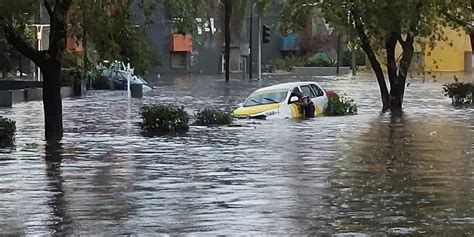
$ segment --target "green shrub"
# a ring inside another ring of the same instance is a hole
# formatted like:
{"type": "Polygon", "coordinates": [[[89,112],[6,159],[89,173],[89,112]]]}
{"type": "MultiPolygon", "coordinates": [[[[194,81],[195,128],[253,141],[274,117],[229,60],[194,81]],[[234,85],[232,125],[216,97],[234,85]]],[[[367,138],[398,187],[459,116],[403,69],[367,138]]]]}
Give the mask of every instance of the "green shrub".
{"type": "Polygon", "coordinates": [[[189,116],[182,106],[168,105],[159,104],[155,105],[149,105],[143,106],[140,110],[140,115],[143,121],[140,125],[140,127],[148,132],[156,133],[167,132],[185,132],[189,130],[189,116]]]}
{"type": "Polygon", "coordinates": [[[445,96],[450,96],[448,97],[452,99],[452,104],[455,105],[468,104],[473,103],[474,85],[474,84],[470,83],[457,82],[453,83],[445,84],[443,87],[444,92],[445,96]]]}
{"type": "Polygon", "coordinates": [[[305,60],[303,57],[295,55],[290,55],[285,57],[276,59],[273,63],[272,68],[276,69],[277,70],[288,71],[292,71],[294,66],[299,66],[303,65],[305,60]]]}
{"type": "Polygon", "coordinates": [[[325,112],[326,116],[336,116],[353,115],[357,114],[357,106],[352,99],[348,99],[344,97],[340,97],[339,96],[335,97],[329,97],[328,100],[328,106],[325,112]]]}
{"type": "Polygon", "coordinates": [[[113,90],[115,89],[112,80],[108,80],[110,79],[105,75],[104,70],[105,69],[92,69],[91,71],[87,72],[87,76],[93,88],[97,90],[113,90]]]}
{"type": "Polygon", "coordinates": [[[231,124],[233,120],[232,117],[231,113],[215,108],[205,108],[205,109],[197,111],[194,116],[195,120],[194,124],[199,126],[218,125],[226,125],[231,124]]]}
{"type": "Polygon", "coordinates": [[[98,76],[94,78],[92,82],[94,89],[101,90],[109,90],[113,89],[113,85],[106,76],[102,75],[96,75],[98,76]]]}
{"type": "Polygon", "coordinates": [[[292,71],[295,66],[312,67],[333,67],[335,64],[335,62],[323,57],[319,54],[315,54],[315,55],[309,58],[307,58],[303,56],[294,55],[284,56],[286,57],[276,59],[272,64],[271,67],[273,69],[285,71],[292,71]]]}
{"type": "MultiPolygon", "coordinates": [[[[366,58],[365,60],[366,55],[364,51],[360,49],[356,49],[356,65],[359,66],[365,66],[366,64],[366,58]]],[[[352,56],[351,51],[344,51],[343,54],[341,61],[341,66],[346,66],[350,67],[352,63],[352,56]]]]}
{"type": "Polygon", "coordinates": [[[277,58],[273,63],[272,67],[276,70],[286,71],[290,71],[292,70],[294,65],[291,65],[289,61],[284,58],[277,58]]]}
{"type": "Polygon", "coordinates": [[[80,70],[68,69],[63,68],[60,72],[62,86],[71,87],[73,86],[76,81],[80,81],[83,76],[80,70]]]}
{"type": "Polygon", "coordinates": [[[13,146],[14,139],[16,128],[16,124],[15,122],[5,118],[1,117],[0,118],[0,148],[3,148],[13,146]]]}
{"type": "Polygon", "coordinates": [[[334,66],[334,63],[326,59],[322,58],[310,58],[305,64],[306,67],[330,67],[334,66]]]}

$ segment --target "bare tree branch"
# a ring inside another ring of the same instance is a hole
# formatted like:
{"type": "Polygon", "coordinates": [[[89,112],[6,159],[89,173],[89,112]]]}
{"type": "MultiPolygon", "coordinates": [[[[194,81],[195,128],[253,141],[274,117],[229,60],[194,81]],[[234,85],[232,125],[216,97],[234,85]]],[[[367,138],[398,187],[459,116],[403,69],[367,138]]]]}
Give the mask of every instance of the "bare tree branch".
{"type": "Polygon", "coordinates": [[[35,49],[29,44],[27,42],[20,34],[18,31],[11,26],[7,25],[4,26],[4,33],[8,43],[12,45],[22,54],[33,61],[36,65],[41,66],[41,62],[43,61],[43,53],[38,51],[35,49]]]}
{"type": "Polygon", "coordinates": [[[443,12],[442,14],[449,20],[452,21],[462,27],[473,28],[474,26],[474,24],[471,23],[463,20],[447,12],[443,12]]]}
{"type": "Polygon", "coordinates": [[[410,31],[405,41],[406,42],[406,46],[408,46],[408,44],[413,44],[415,36],[419,35],[418,34],[418,25],[421,19],[421,13],[422,9],[421,8],[423,7],[422,0],[418,0],[415,7],[415,11],[416,15],[413,20],[412,20],[410,25],[409,28],[410,31]]]}
{"type": "Polygon", "coordinates": [[[49,2],[47,1],[49,0],[44,0],[43,3],[44,1],[44,6],[46,9],[50,17],[52,17],[54,12],[53,11],[49,2]]]}
{"type": "Polygon", "coordinates": [[[0,16],[0,29],[6,28],[4,27],[8,24],[5,22],[7,22],[6,18],[2,16],[0,16]]]}
{"type": "Polygon", "coordinates": [[[50,18],[50,39],[48,52],[49,56],[59,61],[62,55],[62,51],[66,48],[67,28],[66,30],[67,18],[67,14],[72,4],[73,0],[56,0],[56,3],[54,7],[53,14],[50,18]]]}
{"type": "Polygon", "coordinates": [[[54,10],[53,8],[53,13],[56,13],[57,11],[58,6],[61,4],[60,0],[56,0],[55,3],[54,10]]]}
{"type": "Polygon", "coordinates": [[[400,44],[400,46],[401,44],[403,48],[404,47],[406,43],[405,39],[404,41],[401,34],[399,34],[398,41],[400,44]]]}
{"type": "Polygon", "coordinates": [[[396,59],[395,50],[397,42],[401,35],[397,32],[393,32],[385,39],[385,43],[387,62],[387,72],[389,77],[389,81],[391,86],[391,89],[393,89],[393,84],[396,82],[394,82],[397,78],[396,72],[397,70],[396,59]]]}
{"type": "Polygon", "coordinates": [[[362,44],[361,45],[363,49],[366,53],[377,79],[381,92],[381,96],[384,106],[383,110],[385,111],[388,109],[389,101],[389,96],[388,89],[386,84],[385,79],[381,65],[376,56],[369,39],[365,31],[365,27],[359,14],[359,12],[355,4],[352,4],[350,11],[353,16],[355,27],[357,31],[362,44]]]}

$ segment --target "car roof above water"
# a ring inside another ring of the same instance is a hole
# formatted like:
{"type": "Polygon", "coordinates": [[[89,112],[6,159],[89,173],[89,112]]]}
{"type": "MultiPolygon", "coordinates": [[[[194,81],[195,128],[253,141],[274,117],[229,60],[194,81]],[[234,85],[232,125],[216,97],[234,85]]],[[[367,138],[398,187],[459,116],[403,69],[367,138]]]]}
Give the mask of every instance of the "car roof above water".
{"type": "Polygon", "coordinates": [[[259,92],[271,91],[278,90],[289,90],[294,88],[295,87],[303,85],[312,84],[317,84],[316,82],[308,81],[305,81],[301,82],[293,82],[278,84],[262,88],[259,89],[254,92],[254,93],[259,92]]]}

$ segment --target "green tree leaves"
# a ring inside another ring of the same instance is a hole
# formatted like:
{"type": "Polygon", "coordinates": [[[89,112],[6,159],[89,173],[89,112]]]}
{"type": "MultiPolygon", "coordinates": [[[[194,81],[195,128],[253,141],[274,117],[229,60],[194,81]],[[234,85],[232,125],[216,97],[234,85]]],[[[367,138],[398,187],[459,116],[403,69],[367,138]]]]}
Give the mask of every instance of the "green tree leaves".
{"type": "MultiPolygon", "coordinates": [[[[105,60],[118,60],[132,63],[138,72],[144,73],[149,66],[156,64],[157,58],[152,54],[145,36],[143,27],[147,24],[140,27],[136,27],[131,10],[131,4],[135,1],[129,0],[74,0],[68,14],[67,19],[58,19],[65,23],[69,24],[75,40],[78,42],[82,42],[84,46],[90,49],[95,57],[86,59],[92,64],[105,60]]],[[[0,29],[12,29],[17,33],[25,38],[25,35],[29,35],[27,29],[33,28],[26,25],[34,23],[34,17],[42,6],[50,5],[52,10],[58,4],[56,0],[36,1],[38,0],[24,0],[20,1],[0,1],[0,11],[4,14],[0,18],[0,29]]],[[[140,0],[139,6],[143,13],[146,17],[151,16],[159,0],[140,0]]]]}
{"type": "Polygon", "coordinates": [[[443,30],[447,27],[466,29],[472,27],[474,2],[470,0],[379,0],[375,1],[359,0],[286,0],[282,18],[282,33],[301,30],[306,23],[309,16],[315,13],[316,9],[320,9],[323,17],[331,24],[337,28],[354,28],[358,34],[361,46],[366,53],[377,78],[381,91],[384,109],[401,109],[407,73],[414,54],[414,46],[417,42],[423,50],[427,46],[434,47],[436,42],[445,39],[443,30]],[[387,67],[387,72],[390,84],[390,94],[385,82],[385,76],[382,68],[381,59],[387,67]],[[398,43],[402,50],[400,57],[396,58],[395,50],[398,43]]]}

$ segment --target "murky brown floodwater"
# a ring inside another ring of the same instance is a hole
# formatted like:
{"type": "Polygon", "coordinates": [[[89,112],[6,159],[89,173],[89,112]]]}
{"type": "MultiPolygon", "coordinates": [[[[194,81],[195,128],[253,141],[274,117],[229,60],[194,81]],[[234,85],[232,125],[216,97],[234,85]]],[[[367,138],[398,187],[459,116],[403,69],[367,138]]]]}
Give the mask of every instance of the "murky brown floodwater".
{"type": "Polygon", "coordinates": [[[222,81],[203,78],[163,79],[157,83],[157,90],[143,101],[133,100],[130,121],[124,92],[93,92],[85,98],[64,100],[65,138],[59,146],[47,147],[43,141],[42,108],[40,102],[18,104],[13,109],[1,110],[0,115],[16,120],[18,128],[16,150],[0,150],[0,234],[27,235],[94,235],[184,233],[203,235],[230,234],[370,236],[402,235],[453,236],[474,236],[474,108],[454,109],[442,94],[441,83],[413,81],[407,89],[405,117],[394,119],[380,113],[379,93],[376,83],[367,79],[314,79],[327,88],[345,92],[359,104],[359,116],[325,117],[302,121],[291,120],[263,121],[248,126],[215,128],[193,127],[186,136],[145,138],[139,134],[137,110],[141,104],[155,102],[177,102],[192,110],[211,105],[234,107],[256,88],[285,81],[302,79],[290,77],[290,79],[269,79],[259,82],[232,81],[228,86],[222,81]]]}

